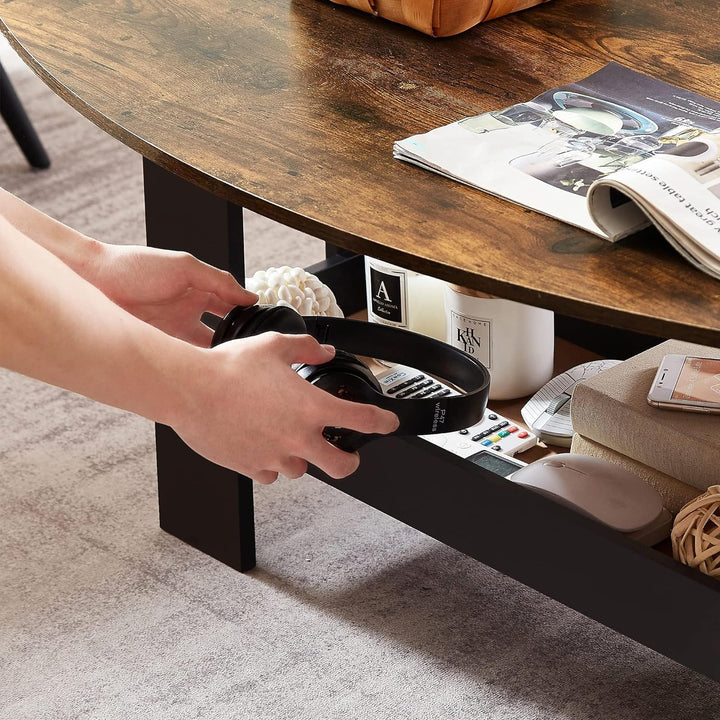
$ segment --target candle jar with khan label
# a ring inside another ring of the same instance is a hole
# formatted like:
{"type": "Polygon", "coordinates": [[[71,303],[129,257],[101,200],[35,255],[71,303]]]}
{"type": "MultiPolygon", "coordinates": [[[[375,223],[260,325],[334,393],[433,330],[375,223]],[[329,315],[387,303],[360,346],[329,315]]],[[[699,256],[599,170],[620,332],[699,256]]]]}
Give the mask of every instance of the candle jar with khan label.
{"type": "Polygon", "coordinates": [[[448,284],[445,291],[446,341],[476,358],[488,368],[491,376],[490,399],[500,400],[520,398],[534,393],[552,378],[554,355],[554,312],[499,298],[480,292],[448,284]]]}

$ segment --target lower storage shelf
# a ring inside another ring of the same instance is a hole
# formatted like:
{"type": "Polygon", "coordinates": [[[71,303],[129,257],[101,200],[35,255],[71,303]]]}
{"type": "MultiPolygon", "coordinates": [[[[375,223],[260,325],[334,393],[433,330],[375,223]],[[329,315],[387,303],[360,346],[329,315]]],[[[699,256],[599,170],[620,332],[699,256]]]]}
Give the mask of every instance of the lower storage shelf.
{"type": "Polygon", "coordinates": [[[655,650],[714,679],[720,680],[720,583],[678,563],[661,550],[645,546],[601,524],[458,457],[417,437],[386,437],[375,440],[362,448],[360,469],[347,479],[333,480],[314,468],[310,473],[334,487],[655,650]]]}

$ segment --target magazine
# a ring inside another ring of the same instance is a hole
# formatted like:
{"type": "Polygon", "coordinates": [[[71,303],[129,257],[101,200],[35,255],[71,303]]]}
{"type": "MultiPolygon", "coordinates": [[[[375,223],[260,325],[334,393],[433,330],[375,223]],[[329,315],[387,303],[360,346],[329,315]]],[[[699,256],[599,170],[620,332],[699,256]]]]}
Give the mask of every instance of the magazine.
{"type": "Polygon", "coordinates": [[[393,153],[396,157],[574,225],[614,242],[652,224],[687,260],[705,272],[720,279],[720,103],[612,63],[582,81],[550,90],[531,100],[504,109],[464,118],[445,126],[395,142],[393,153]]]}

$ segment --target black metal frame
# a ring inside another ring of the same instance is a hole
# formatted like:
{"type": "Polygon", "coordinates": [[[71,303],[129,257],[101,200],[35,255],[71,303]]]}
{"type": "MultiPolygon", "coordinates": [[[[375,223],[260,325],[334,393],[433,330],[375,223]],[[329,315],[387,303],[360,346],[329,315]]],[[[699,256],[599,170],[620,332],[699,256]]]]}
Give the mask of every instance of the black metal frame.
{"type": "Polygon", "coordinates": [[[2,64],[0,64],[0,113],[28,162],[35,169],[46,169],[51,165],[50,160],[16,93],[2,64]]]}
{"type": "MultiPolygon", "coordinates": [[[[416,437],[378,439],[362,448],[360,470],[337,483],[316,469],[311,474],[397,519],[668,656],[720,681],[720,584],[671,560],[664,552],[648,548],[562,506],[457,457],[416,437]]],[[[247,570],[255,564],[252,482],[206,462],[187,449],[169,428],[157,427],[160,527],[236,569],[247,570]]],[[[145,187],[149,245],[188,250],[243,277],[241,210],[145,161],[145,187]]],[[[362,260],[331,249],[327,262],[315,267],[338,293],[349,293],[343,299],[351,309],[363,299],[362,260]]]]}

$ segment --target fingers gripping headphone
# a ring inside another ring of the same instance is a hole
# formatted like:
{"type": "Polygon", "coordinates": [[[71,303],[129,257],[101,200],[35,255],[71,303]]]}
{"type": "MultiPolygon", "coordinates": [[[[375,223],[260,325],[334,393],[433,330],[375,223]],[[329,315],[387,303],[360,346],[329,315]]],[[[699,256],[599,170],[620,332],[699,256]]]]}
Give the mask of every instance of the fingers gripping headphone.
{"type": "MultiPolygon", "coordinates": [[[[294,367],[299,375],[320,388],[340,398],[375,405],[394,412],[401,422],[393,435],[425,435],[455,431],[474,425],[482,419],[488,400],[490,376],[484,365],[462,351],[442,342],[408,331],[384,325],[331,317],[303,317],[290,307],[257,305],[249,307],[236,306],[220,322],[215,331],[212,346],[231,340],[248,337],[270,331],[291,334],[309,334],[320,342],[335,346],[336,354],[332,361],[319,365],[300,364],[294,367]],[[417,399],[386,396],[372,371],[356,355],[381,359],[410,366],[437,377],[458,388],[463,394],[417,399]]],[[[343,450],[354,451],[376,436],[346,429],[327,427],[324,432],[325,438],[343,450]]]]}

